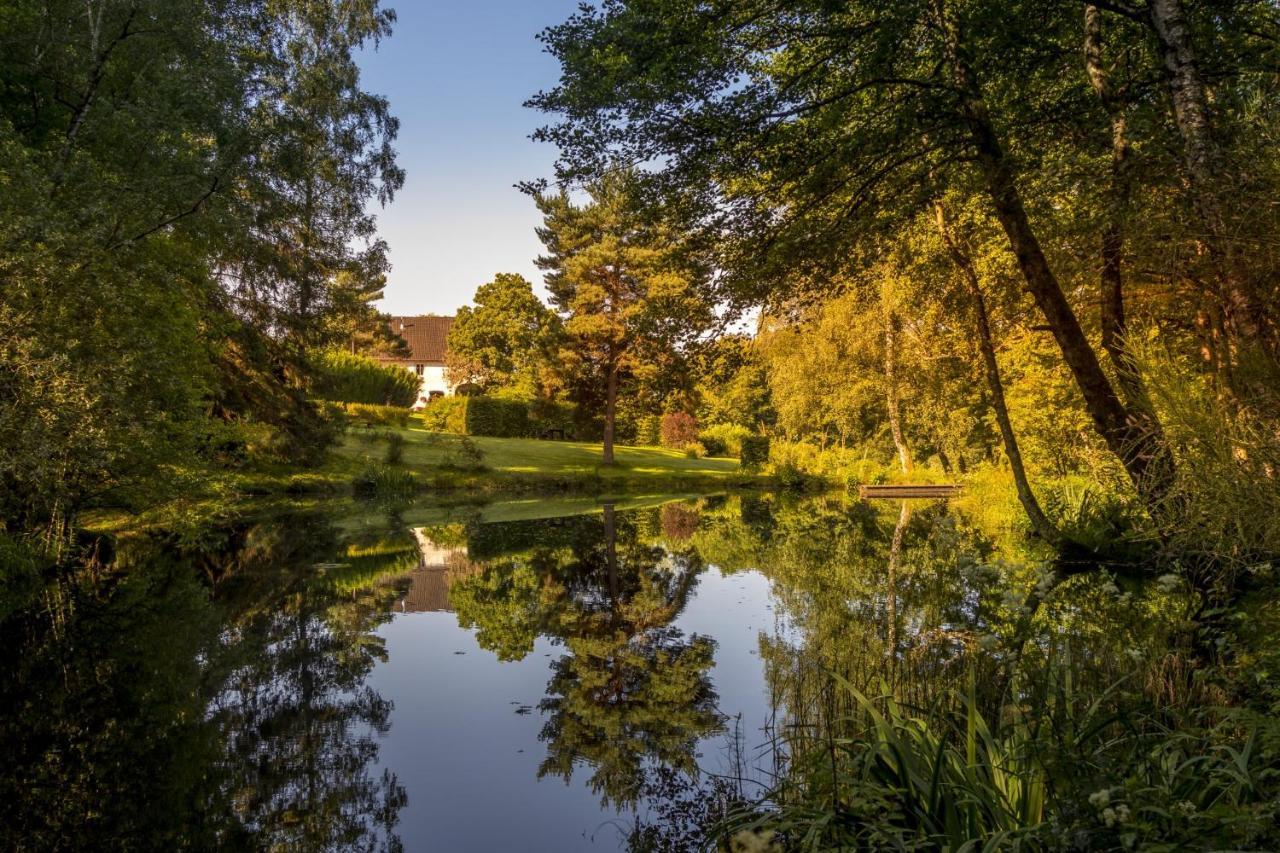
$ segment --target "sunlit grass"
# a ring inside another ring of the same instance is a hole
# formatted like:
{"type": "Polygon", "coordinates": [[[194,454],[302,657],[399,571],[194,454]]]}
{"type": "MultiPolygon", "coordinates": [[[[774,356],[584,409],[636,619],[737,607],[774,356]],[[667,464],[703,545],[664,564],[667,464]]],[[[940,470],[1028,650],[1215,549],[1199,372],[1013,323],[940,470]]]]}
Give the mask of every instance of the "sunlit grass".
{"type": "MultiPolygon", "coordinates": [[[[740,473],[737,460],[722,458],[689,458],[681,451],[658,447],[616,446],[614,466],[602,465],[602,448],[600,443],[481,437],[470,437],[482,454],[484,468],[496,474],[527,476],[623,478],[661,478],[679,476],[726,478],[740,473]]],[[[434,468],[446,465],[456,456],[461,436],[427,431],[415,420],[408,429],[396,431],[405,438],[402,463],[410,468],[434,468]]],[[[343,456],[369,462],[378,461],[383,449],[379,436],[387,430],[367,431],[356,428],[347,435],[338,451],[343,456]]]]}

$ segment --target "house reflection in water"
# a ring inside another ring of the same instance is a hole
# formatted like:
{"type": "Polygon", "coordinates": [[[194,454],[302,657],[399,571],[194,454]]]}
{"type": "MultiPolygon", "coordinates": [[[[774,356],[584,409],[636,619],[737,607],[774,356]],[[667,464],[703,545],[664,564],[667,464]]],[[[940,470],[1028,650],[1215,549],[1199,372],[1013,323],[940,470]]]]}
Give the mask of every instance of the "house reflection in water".
{"type": "Polygon", "coordinates": [[[477,572],[481,567],[469,560],[466,546],[444,546],[438,545],[425,536],[422,528],[415,528],[411,531],[418,544],[421,557],[417,567],[408,575],[410,584],[403,598],[396,605],[397,611],[406,613],[427,612],[452,612],[449,599],[449,589],[457,578],[477,572]]]}

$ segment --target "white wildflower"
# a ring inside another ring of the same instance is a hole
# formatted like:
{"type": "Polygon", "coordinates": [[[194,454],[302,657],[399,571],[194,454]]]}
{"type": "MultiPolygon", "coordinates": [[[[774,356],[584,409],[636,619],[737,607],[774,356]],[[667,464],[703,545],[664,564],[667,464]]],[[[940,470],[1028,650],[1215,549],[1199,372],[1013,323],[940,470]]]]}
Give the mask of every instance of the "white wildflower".
{"type": "Polygon", "coordinates": [[[774,841],[776,833],[771,830],[754,831],[747,828],[735,834],[730,841],[730,850],[734,853],[781,853],[782,847],[774,841]]]}

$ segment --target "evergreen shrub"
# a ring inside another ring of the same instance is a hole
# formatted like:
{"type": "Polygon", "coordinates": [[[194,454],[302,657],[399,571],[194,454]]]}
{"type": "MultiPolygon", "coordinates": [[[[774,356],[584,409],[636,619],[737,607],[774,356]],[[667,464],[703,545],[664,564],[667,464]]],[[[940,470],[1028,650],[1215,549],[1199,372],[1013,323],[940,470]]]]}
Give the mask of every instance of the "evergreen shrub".
{"type": "Polygon", "coordinates": [[[742,438],[740,448],[740,462],[743,469],[750,470],[758,470],[766,464],[769,458],[770,441],[767,436],[759,435],[750,435],[742,438]]]}

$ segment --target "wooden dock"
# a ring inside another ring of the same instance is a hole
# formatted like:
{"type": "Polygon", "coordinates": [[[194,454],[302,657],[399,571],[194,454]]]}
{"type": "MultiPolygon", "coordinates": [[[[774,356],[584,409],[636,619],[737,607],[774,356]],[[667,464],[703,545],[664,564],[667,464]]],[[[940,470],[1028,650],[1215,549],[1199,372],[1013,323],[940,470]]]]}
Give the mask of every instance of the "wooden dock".
{"type": "Polygon", "coordinates": [[[963,488],[958,484],[883,484],[879,485],[859,485],[859,496],[865,499],[941,499],[957,497],[963,488]]]}

